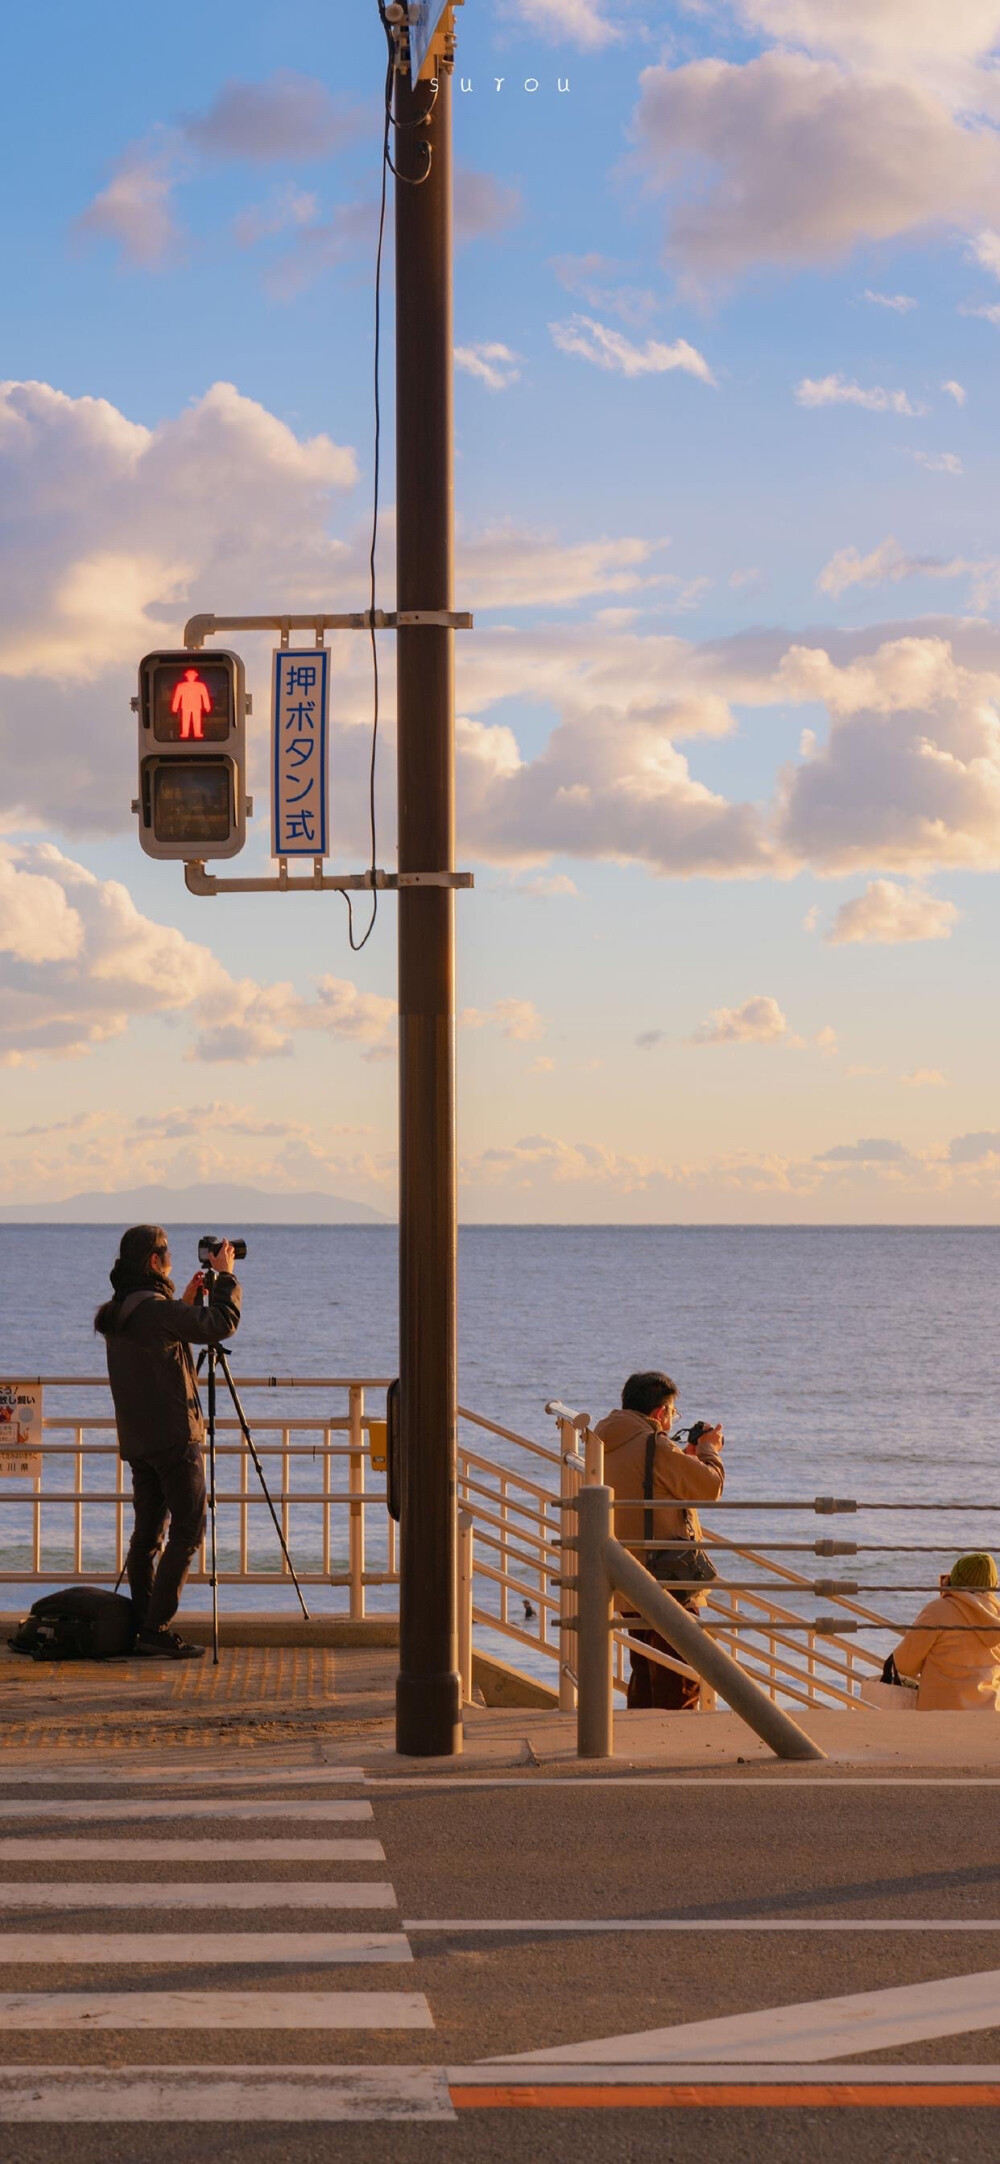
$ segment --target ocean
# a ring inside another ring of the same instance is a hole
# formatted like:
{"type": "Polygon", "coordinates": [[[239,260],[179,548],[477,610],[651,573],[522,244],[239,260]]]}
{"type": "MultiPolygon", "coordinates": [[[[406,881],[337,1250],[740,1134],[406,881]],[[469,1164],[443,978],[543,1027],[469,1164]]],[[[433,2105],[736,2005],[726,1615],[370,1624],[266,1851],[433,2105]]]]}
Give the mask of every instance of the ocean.
{"type": "MultiPolygon", "coordinates": [[[[880,1587],[935,1586],[938,1571],[967,1546],[1000,1548],[1000,1485],[997,1480],[996,1291],[1000,1229],[505,1227],[465,1227],[460,1234],[460,1400],[465,1406],[542,1443],[556,1443],[544,1401],[557,1397],[598,1417],[617,1403],[623,1377],[637,1367],[665,1368],[678,1383],[681,1420],[721,1420],[726,1432],[727,1497],[769,1502],[831,1494],[906,1507],[853,1520],[766,1511],[719,1514],[719,1529],[761,1541],[833,1534],[880,1543],[941,1542],[941,1556],[877,1555],[833,1562],[788,1559],[811,1574],[875,1580],[880,1587]],[[918,1508],[932,1504],[990,1505],[989,1513],[918,1508]]],[[[232,1353],[235,1374],[389,1376],[396,1368],[396,1235],[394,1227],[231,1227],[248,1240],[242,1325],[232,1353]]],[[[78,1226],[0,1226],[0,1375],[101,1375],[102,1347],[91,1326],[117,1245],[114,1228],[78,1226]]],[[[23,1512],[14,1526],[13,1483],[5,1481],[0,1533],[0,1568],[23,1553],[23,1512]]],[[[195,1270],[198,1227],[169,1227],[178,1284],[195,1270]]],[[[915,1615],[924,1595],[861,1595],[866,1604],[905,1620],[915,1615]]],[[[103,1410],[107,1400],[51,1392],[45,1410],[103,1410]]],[[[305,1411],[302,1400],[248,1398],[248,1412],[305,1411]]],[[[320,1590],[313,1604],[343,1606],[343,1596],[320,1590]]],[[[289,1596],[255,1594],[263,1606],[289,1596]]],[[[233,1588],[229,1604],[252,1604],[233,1588]]],[[[8,1583],[1,1605],[18,1604],[8,1583]]]]}

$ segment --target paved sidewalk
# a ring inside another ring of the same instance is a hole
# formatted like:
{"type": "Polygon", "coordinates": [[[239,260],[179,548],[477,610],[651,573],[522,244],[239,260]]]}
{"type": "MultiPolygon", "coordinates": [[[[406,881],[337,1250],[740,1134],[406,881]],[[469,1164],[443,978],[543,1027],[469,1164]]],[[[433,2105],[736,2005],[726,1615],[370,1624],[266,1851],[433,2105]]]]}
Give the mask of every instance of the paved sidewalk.
{"type": "MultiPolygon", "coordinates": [[[[576,1759],[575,1716],[543,1710],[467,1708],[464,1758],[460,1761],[398,1760],[394,1748],[395,1650],[377,1647],[223,1647],[218,1669],[210,1659],[179,1664],[132,1660],[108,1663],[38,1664],[12,1653],[0,1646],[0,1717],[6,1761],[51,1752],[93,1754],[237,1746],[246,1752],[300,1743],[328,1763],[349,1763],[387,1773],[411,1767],[427,1773],[543,1772],[572,1779],[611,1769],[576,1759]]],[[[865,1712],[803,1711],[802,1724],[826,1753],[829,1776],[848,1768],[888,1774],[914,1768],[1000,1770],[1000,1719],[978,1714],[892,1715],[865,1712]]],[[[615,1766],[705,1773],[777,1765],[770,1751],[735,1716],[620,1712],[615,1721],[615,1766]]],[[[786,1779],[802,1769],[783,1768],[786,1779]]]]}

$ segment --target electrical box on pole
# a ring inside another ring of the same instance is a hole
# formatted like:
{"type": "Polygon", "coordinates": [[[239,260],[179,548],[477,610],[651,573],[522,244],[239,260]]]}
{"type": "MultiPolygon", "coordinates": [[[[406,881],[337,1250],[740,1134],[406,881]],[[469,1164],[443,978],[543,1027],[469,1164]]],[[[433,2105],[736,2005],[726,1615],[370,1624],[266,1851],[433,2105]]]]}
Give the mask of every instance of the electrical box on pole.
{"type": "Polygon", "coordinates": [[[138,717],[138,796],[134,803],[142,849],[156,859],[185,860],[231,857],[245,846],[247,816],[245,719],[248,707],[243,660],[230,650],[205,654],[173,650],[148,653],[140,662],[138,697],[132,702],[138,717]]]}

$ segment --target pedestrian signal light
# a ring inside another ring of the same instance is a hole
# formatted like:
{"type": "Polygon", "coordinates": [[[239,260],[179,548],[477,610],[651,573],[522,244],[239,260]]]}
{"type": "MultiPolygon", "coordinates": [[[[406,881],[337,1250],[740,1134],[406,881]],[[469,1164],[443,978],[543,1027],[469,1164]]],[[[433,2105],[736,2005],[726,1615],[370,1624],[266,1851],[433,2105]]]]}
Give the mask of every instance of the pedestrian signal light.
{"type": "Polygon", "coordinates": [[[233,856],[244,846],[247,810],[245,779],[245,717],[248,705],[242,660],[227,650],[206,655],[184,651],[151,652],[140,661],[138,699],[133,702],[138,715],[139,793],[136,803],[141,847],[154,858],[187,860],[233,856]]]}

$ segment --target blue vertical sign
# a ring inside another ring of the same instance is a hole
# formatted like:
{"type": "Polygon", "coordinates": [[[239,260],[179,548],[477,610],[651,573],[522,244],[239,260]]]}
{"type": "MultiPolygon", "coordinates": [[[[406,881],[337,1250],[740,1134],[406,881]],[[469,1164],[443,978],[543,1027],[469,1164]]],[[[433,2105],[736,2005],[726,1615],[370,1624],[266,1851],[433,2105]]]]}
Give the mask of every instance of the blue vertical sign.
{"type": "Polygon", "coordinates": [[[329,653],[322,647],[302,650],[280,649],[273,654],[272,734],[272,853],[276,856],[325,856],[328,850],[327,815],[328,712],[329,706],[329,653]]]}

